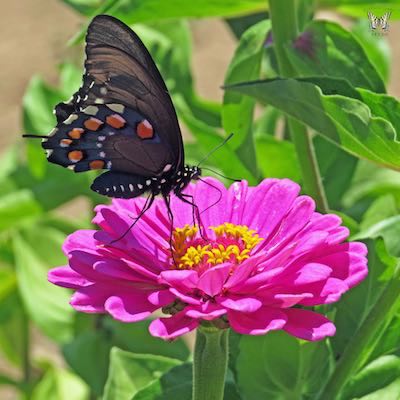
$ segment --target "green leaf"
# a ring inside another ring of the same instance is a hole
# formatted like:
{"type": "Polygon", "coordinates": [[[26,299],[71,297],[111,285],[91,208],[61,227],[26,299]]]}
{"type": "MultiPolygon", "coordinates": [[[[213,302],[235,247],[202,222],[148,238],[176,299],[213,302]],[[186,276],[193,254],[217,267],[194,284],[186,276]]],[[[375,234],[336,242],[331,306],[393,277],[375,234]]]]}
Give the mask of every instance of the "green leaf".
{"type": "MultiPolygon", "coordinates": [[[[183,0],[171,0],[167,3],[161,0],[137,0],[133,2],[125,0],[119,0],[108,3],[114,3],[112,9],[108,11],[108,14],[115,16],[129,25],[136,22],[153,21],[165,19],[191,17],[231,16],[254,12],[267,9],[264,0],[243,0],[239,2],[232,0],[199,0],[194,3],[183,0]]],[[[95,0],[63,0],[68,4],[73,7],[78,11],[82,10],[82,5],[92,6],[95,0]]],[[[93,9],[93,13],[98,13],[93,9]]]]}
{"type": "MultiPolygon", "coordinates": [[[[239,157],[246,166],[255,174],[257,170],[253,137],[253,116],[255,104],[254,100],[246,96],[233,92],[225,92],[224,96],[222,112],[222,121],[225,132],[230,133],[235,133],[231,145],[236,151],[239,157]]],[[[270,21],[261,21],[247,30],[242,36],[238,46],[228,68],[225,78],[224,84],[227,85],[237,83],[244,80],[253,80],[259,78],[261,69],[261,62],[265,50],[264,46],[266,35],[270,28],[270,21]]]]}
{"type": "MultiPolygon", "coordinates": [[[[364,398],[363,396],[369,395],[382,389],[387,387],[396,381],[396,385],[398,392],[398,396],[400,396],[400,358],[393,355],[386,355],[388,356],[383,356],[375,360],[369,364],[352,378],[346,386],[342,395],[341,400],[350,400],[356,398],[364,398]]],[[[381,398],[387,399],[388,397],[385,396],[381,398]]]]}
{"type": "Polygon", "coordinates": [[[256,138],[256,148],[258,165],[264,177],[288,178],[297,182],[301,182],[301,175],[295,151],[292,143],[284,140],[278,140],[271,136],[266,135],[256,138]]]}
{"type": "Polygon", "coordinates": [[[354,206],[359,206],[363,200],[372,200],[386,194],[391,194],[396,199],[396,203],[400,205],[400,172],[390,170],[383,168],[377,168],[375,165],[362,161],[358,165],[352,184],[344,195],[343,198],[343,205],[347,208],[354,206]]]}
{"type": "MultiPolygon", "coordinates": [[[[39,77],[34,76],[29,83],[23,98],[23,113],[24,129],[26,133],[33,134],[46,134],[55,126],[55,120],[52,114],[52,110],[54,106],[59,100],[59,96],[57,92],[46,85],[39,77]]],[[[44,156],[44,152],[40,145],[40,140],[36,139],[25,139],[26,143],[28,162],[29,167],[32,173],[36,177],[43,177],[47,166],[47,161],[44,156]]]]}
{"type": "Polygon", "coordinates": [[[240,350],[236,365],[237,375],[237,382],[241,393],[246,400],[256,400],[263,399],[280,400],[292,398],[304,398],[301,396],[307,396],[314,399],[328,375],[332,359],[327,343],[323,341],[314,343],[301,341],[283,332],[272,332],[264,336],[243,336],[239,344],[240,350]]]}
{"type": "Polygon", "coordinates": [[[395,197],[391,194],[387,194],[379,197],[374,201],[363,216],[360,226],[361,231],[365,231],[369,228],[375,225],[381,221],[399,214],[399,210],[396,203],[395,197]]]}
{"type": "Polygon", "coordinates": [[[314,138],[314,145],[320,170],[322,180],[324,183],[324,188],[328,199],[328,203],[331,209],[340,209],[342,206],[343,195],[349,188],[358,163],[358,159],[342,150],[342,149],[338,147],[319,136],[314,138]]]}
{"type": "Polygon", "coordinates": [[[254,97],[262,102],[268,103],[307,125],[329,140],[348,152],[356,156],[393,169],[400,170],[400,143],[396,138],[396,133],[392,125],[386,120],[380,117],[371,116],[371,110],[359,100],[353,99],[338,95],[324,95],[319,87],[310,83],[297,81],[293,79],[277,79],[272,80],[244,83],[228,87],[227,90],[234,90],[254,97]]]}
{"type": "MultiPolygon", "coordinates": [[[[35,249],[24,239],[20,236],[15,236],[13,240],[16,263],[16,267],[19,290],[26,310],[30,317],[39,327],[43,332],[57,342],[64,342],[70,339],[72,335],[73,321],[73,310],[68,303],[71,294],[68,290],[54,286],[47,281],[47,272],[49,266],[45,260],[41,259],[35,249]]],[[[60,247],[56,248],[52,246],[48,250],[60,251],[60,247]]]]}
{"type": "Polygon", "coordinates": [[[63,354],[68,364],[90,387],[94,394],[98,396],[102,394],[104,386],[106,381],[109,362],[109,356],[111,345],[104,332],[85,332],[79,335],[63,347],[63,354]]]}
{"type": "Polygon", "coordinates": [[[327,76],[341,78],[345,77],[353,86],[365,88],[377,92],[385,92],[385,86],[383,80],[369,59],[363,48],[355,38],[352,33],[347,31],[339,25],[329,21],[313,20],[293,45],[287,46],[286,50],[289,60],[295,68],[298,76],[327,76]]]}
{"type": "MultiPolygon", "coordinates": [[[[372,306],[374,305],[390,277],[393,270],[394,265],[391,264],[391,260],[387,257],[385,246],[382,240],[374,241],[370,240],[368,243],[368,276],[358,285],[343,295],[340,301],[335,307],[335,324],[337,329],[336,334],[331,340],[336,359],[340,357],[349,341],[362,323],[372,306]]],[[[366,348],[364,353],[368,354],[370,350],[366,348]]]]}
{"type": "Polygon", "coordinates": [[[366,18],[353,25],[352,32],[363,48],[368,58],[384,81],[386,83],[388,82],[390,67],[391,57],[389,44],[386,38],[372,33],[368,19],[366,18]]]}
{"type": "Polygon", "coordinates": [[[22,361],[22,337],[24,333],[25,326],[23,320],[26,316],[22,308],[21,302],[18,295],[17,288],[17,284],[15,272],[8,268],[2,267],[0,270],[0,347],[1,351],[8,360],[15,365],[20,366],[22,361]]]}
{"type": "MultiPolygon", "coordinates": [[[[175,96],[174,101],[178,114],[184,123],[194,135],[197,140],[197,143],[205,155],[218,146],[223,140],[216,130],[207,124],[193,116],[183,98],[179,96],[175,96]]],[[[242,179],[246,179],[252,184],[256,183],[256,180],[253,174],[249,171],[230,146],[229,142],[218,149],[218,156],[213,155],[206,161],[218,167],[225,174],[234,178],[238,177],[242,179]]]]}
{"type": "Polygon", "coordinates": [[[89,400],[89,392],[87,386],[77,377],[68,371],[54,367],[50,367],[44,376],[36,386],[30,398],[32,400],[71,400],[69,399],[78,400],[89,400]]]}
{"type": "Polygon", "coordinates": [[[42,210],[40,204],[35,199],[32,192],[26,189],[22,189],[10,193],[0,197],[0,231],[18,227],[27,220],[32,219],[42,214],[42,210]]]}
{"type": "Polygon", "coordinates": [[[179,365],[181,361],[156,355],[137,354],[126,352],[114,347],[111,352],[111,359],[109,373],[104,393],[103,400],[112,400],[116,399],[123,400],[129,400],[141,389],[158,378],[173,367],[179,365]]]}
{"type": "MultiPolygon", "coordinates": [[[[175,367],[137,392],[132,398],[132,400],[159,400],[192,399],[192,364],[187,363],[175,367]]],[[[240,400],[240,397],[233,382],[232,374],[228,371],[225,385],[224,400],[240,400]]]]}
{"type": "Polygon", "coordinates": [[[394,256],[400,257],[400,243],[399,239],[400,231],[400,215],[396,215],[380,221],[359,232],[356,236],[353,237],[354,240],[358,240],[368,238],[376,238],[381,237],[384,239],[388,252],[394,256]]]}
{"type": "Polygon", "coordinates": [[[159,355],[184,361],[189,357],[189,350],[184,341],[180,339],[170,342],[163,341],[150,335],[148,329],[150,321],[141,321],[134,324],[127,324],[119,322],[108,317],[104,322],[106,327],[112,334],[112,341],[113,345],[125,350],[135,353],[139,353],[159,355]]]}
{"type": "Polygon", "coordinates": [[[331,8],[335,9],[340,12],[353,17],[359,17],[367,19],[366,11],[372,11],[380,16],[384,13],[389,10],[393,11],[392,13],[391,20],[400,18],[400,5],[397,0],[319,0],[319,5],[324,8],[331,8]]]}

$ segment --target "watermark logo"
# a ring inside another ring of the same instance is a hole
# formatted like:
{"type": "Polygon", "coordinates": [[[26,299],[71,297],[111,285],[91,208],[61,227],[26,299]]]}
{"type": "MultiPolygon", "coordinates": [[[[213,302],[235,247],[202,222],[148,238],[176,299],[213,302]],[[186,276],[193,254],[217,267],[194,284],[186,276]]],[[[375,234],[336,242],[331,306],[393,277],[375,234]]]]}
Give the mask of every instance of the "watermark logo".
{"type": "Polygon", "coordinates": [[[371,12],[368,12],[368,17],[370,25],[371,32],[375,35],[381,36],[382,35],[387,35],[387,34],[389,30],[389,19],[391,15],[391,11],[388,11],[385,13],[380,17],[378,17],[371,12]]]}

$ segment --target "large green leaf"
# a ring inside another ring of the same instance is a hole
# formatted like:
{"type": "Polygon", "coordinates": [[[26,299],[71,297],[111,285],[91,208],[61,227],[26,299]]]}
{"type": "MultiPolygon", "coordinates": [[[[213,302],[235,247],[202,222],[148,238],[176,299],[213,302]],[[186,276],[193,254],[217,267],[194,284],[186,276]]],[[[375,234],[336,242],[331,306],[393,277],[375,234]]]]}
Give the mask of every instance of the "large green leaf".
{"type": "MultiPolygon", "coordinates": [[[[257,169],[253,136],[253,115],[255,104],[254,100],[246,96],[233,92],[225,92],[224,96],[222,112],[222,121],[225,132],[230,133],[235,133],[232,144],[243,163],[255,174],[257,169]]],[[[241,36],[240,41],[226,73],[224,84],[227,85],[236,83],[246,80],[254,80],[259,78],[261,69],[261,63],[265,50],[264,46],[266,35],[270,28],[270,21],[262,21],[251,27],[241,36]]]]}
{"type": "Polygon", "coordinates": [[[256,137],[256,152],[258,165],[264,177],[288,178],[297,182],[301,182],[301,175],[295,151],[292,143],[284,140],[278,140],[269,135],[256,137]]]}
{"type": "Polygon", "coordinates": [[[326,341],[312,343],[301,341],[283,332],[272,332],[264,336],[242,336],[239,346],[240,350],[236,365],[238,387],[244,399],[249,400],[257,400],[261,399],[280,400],[292,398],[314,398],[328,375],[332,358],[326,341]]]}
{"type": "Polygon", "coordinates": [[[353,86],[366,88],[378,92],[385,92],[385,86],[383,80],[373,65],[368,58],[363,48],[355,38],[352,33],[335,23],[327,21],[314,20],[309,24],[301,35],[294,44],[286,47],[286,51],[289,59],[299,76],[326,76],[341,78],[345,77],[353,86]]]}
{"type": "Polygon", "coordinates": [[[321,7],[327,8],[327,7],[336,9],[338,11],[353,17],[359,17],[367,19],[367,12],[370,11],[377,14],[378,18],[384,13],[389,10],[393,11],[392,14],[391,19],[400,19],[400,5],[398,0],[319,0],[318,2],[321,7]]]}
{"type": "Polygon", "coordinates": [[[20,366],[22,361],[22,339],[26,325],[23,320],[26,316],[23,311],[17,290],[17,283],[15,273],[13,270],[2,266],[0,269],[0,350],[5,357],[13,364],[20,366]]]}
{"type": "MultiPolygon", "coordinates": [[[[132,398],[132,400],[173,400],[177,399],[188,400],[192,398],[192,364],[187,363],[175,367],[137,392],[132,398]]],[[[225,385],[224,400],[242,400],[234,384],[232,374],[228,371],[225,385]]]]}
{"type": "MultiPolygon", "coordinates": [[[[373,305],[374,305],[391,275],[394,266],[391,262],[390,257],[388,258],[384,244],[382,240],[374,241],[370,240],[368,243],[369,254],[368,252],[368,275],[362,283],[343,295],[340,301],[335,307],[336,311],[335,316],[335,324],[337,328],[336,334],[331,340],[333,349],[336,357],[340,357],[345,350],[347,344],[364,320],[373,305]]],[[[364,350],[367,355],[371,350],[366,348],[364,350]]]]}
{"type": "Polygon", "coordinates": [[[42,210],[41,206],[34,197],[34,195],[28,189],[22,189],[10,193],[0,197],[0,231],[18,227],[19,225],[27,220],[32,219],[42,214],[42,210]]]}
{"type": "Polygon", "coordinates": [[[265,10],[267,6],[266,2],[262,0],[241,0],[240,2],[233,0],[199,0],[196,2],[189,2],[185,0],[171,0],[167,3],[161,0],[115,0],[99,2],[98,0],[62,0],[67,4],[82,13],[87,14],[91,11],[92,14],[98,14],[96,9],[98,5],[104,12],[104,8],[107,7],[107,13],[115,16],[127,23],[131,23],[175,18],[190,17],[200,17],[229,16],[252,13],[261,10],[265,10]]]}
{"type": "Polygon", "coordinates": [[[106,329],[112,334],[112,341],[113,345],[125,350],[136,353],[159,355],[184,361],[189,357],[189,350],[184,341],[180,339],[170,342],[163,341],[150,335],[148,329],[149,321],[136,322],[135,324],[125,324],[107,317],[104,321],[106,329]]]}
{"type": "MultiPolygon", "coordinates": [[[[47,272],[50,265],[38,255],[33,244],[29,244],[22,236],[14,236],[14,247],[18,285],[19,290],[26,310],[29,316],[40,328],[44,333],[53,339],[58,342],[64,342],[71,338],[73,327],[73,310],[68,303],[70,295],[69,291],[55,286],[51,284],[47,281],[47,272]]],[[[48,251],[60,252],[61,242],[55,247],[50,244],[48,251]]]]}
{"type": "Polygon", "coordinates": [[[79,335],[63,347],[63,354],[68,364],[90,387],[93,393],[99,396],[103,393],[104,385],[106,381],[109,362],[109,356],[111,345],[105,332],[97,331],[99,332],[85,332],[79,335]]]}
{"type": "Polygon", "coordinates": [[[363,399],[370,399],[372,394],[375,393],[376,399],[378,394],[382,395],[381,399],[398,399],[400,395],[400,358],[392,355],[388,355],[378,358],[372,362],[350,379],[343,392],[340,400],[363,399]],[[395,384],[397,396],[393,397],[387,397],[386,391],[392,392],[394,388],[389,386],[395,384]]]}
{"type": "MultiPolygon", "coordinates": [[[[184,123],[190,130],[197,140],[197,144],[205,155],[222,143],[222,139],[217,130],[193,116],[183,98],[179,96],[175,96],[174,101],[178,114],[184,123]]],[[[252,184],[256,183],[256,179],[254,175],[243,163],[228,142],[225,145],[218,149],[216,155],[207,159],[207,163],[210,163],[218,168],[227,175],[233,178],[242,179],[246,179],[252,184]]]]}
{"type": "Polygon", "coordinates": [[[66,370],[54,367],[49,367],[46,373],[36,386],[30,398],[32,400],[77,400],[89,400],[89,391],[86,385],[77,376],[66,370]]]}
{"type": "Polygon", "coordinates": [[[262,102],[269,103],[312,128],[324,137],[355,156],[366,159],[393,169],[400,170],[400,143],[396,138],[396,132],[392,124],[383,118],[373,116],[368,106],[358,100],[338,95],[324,95],[319,87],[308,82],[303,82],[292,79],[278,79],[245,83],[227,87],[226,90],[234,90],[254,97],[262,102]]]}
{"type": "Polygon", "coordinates": [[[111,352],[111,359],[108,377],[104,392],[103,400],[129,400],[141,389],[158,378],[173,367],[179,365],[181,361],[156,355],[136,354],[127,352],[114,347],[111,352]]]}
{"type": "Polygon", "coordinates": [[[386,84],[389,78],[391,56],[390,55],[390,48],[387,39],[381,36],[372,34],[369,22],[366,17],[365,19],[359,20],[352,28],[352,33],[362,46],[370,61],[383,79],[386,84]]]}

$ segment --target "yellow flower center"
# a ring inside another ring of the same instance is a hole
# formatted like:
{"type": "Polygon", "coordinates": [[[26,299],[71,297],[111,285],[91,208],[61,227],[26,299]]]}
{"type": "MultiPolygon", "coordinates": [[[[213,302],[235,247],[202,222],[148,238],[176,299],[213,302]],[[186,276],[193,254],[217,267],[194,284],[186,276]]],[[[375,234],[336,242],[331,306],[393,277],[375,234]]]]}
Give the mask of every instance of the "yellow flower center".
{"type": "Polygon", "coordinates": [[[230,223],[223,224],[209,228],[215,233],[215,238],[208,240],[199,237],[197,227],[186,225],[182,228],[175,228],[173,235],[173,241],[172,245],[173,257],[172,268],[183,269],[194,269],[203,271],[214,266],[228,261],[234,264],[239,264],[249,257],[250,253],[255,246],[263,240],[254,230],[250,230],[246,225],[237,225],[230,223]]]}

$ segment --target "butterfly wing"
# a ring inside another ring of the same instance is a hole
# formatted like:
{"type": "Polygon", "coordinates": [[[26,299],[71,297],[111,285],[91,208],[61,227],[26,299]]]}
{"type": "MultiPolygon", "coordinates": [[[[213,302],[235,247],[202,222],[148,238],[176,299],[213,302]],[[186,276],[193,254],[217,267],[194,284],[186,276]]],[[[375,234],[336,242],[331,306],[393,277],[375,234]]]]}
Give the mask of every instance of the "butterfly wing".
{"type": "Polygon", "coordinates": [[[52,135],[43,143],[43,147],[51,151],[49,161],[72,168],[77,172],[100,167],[114,171],[147,177],[152,176],[160,176],[167,170],[179,170],[182,166],[184,157],[182,139],[175,111],[164,82],[148,51],[134,32],[120,21],[108,16],[96,16],[89,26],[87,35],[85,73],[82,86],[74,95],[69,103],[61,103],[55,107],[58,124],[52,135]]]}

